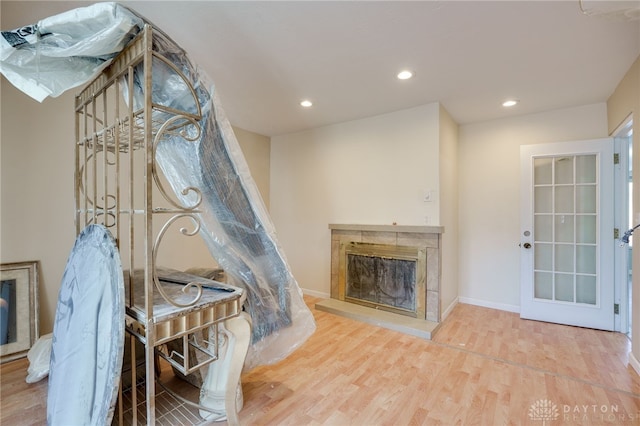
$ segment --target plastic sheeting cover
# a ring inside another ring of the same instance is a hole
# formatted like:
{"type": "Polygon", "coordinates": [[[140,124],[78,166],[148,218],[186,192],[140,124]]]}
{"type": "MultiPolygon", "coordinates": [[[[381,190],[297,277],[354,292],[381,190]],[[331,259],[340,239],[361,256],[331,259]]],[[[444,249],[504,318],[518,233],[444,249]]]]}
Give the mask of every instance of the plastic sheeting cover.
{"type": "MultiPolygon", "coordinates": [[[[190,61],[186,52],[167,37],[154,33],[154,50],[180,69],[194,88],[202,111],[202,117],[197,126],[187,126],[187,139],[171,131],[162,135],[156,154],[156,161],[183,205],[192,205],[197,197],[193,192],[182,193],[184,188],[197,187],[203,199],[200,206],[201,234],[212,256],[225,271],[231,284],[243,287],[247,293],[245,308],[253,320],[252,342],[245,364],[246,370],[261,364],[270,364],[281,360],[302,344],[315,330],[315,320],[303,300],[301,290],[292,274],[277,240],[274,228],[231,127],[225,115],[213,85],[205,74],[190,61]]],[[[187,85],[172,68],[154,58],[152,98],[155,103],[195,114],[197,109],[187,85]]],[[[144,99],[142,67],[137,67],[134,85],[134,108],[142,105],[144,99]]],[[[78,13],[68,12],[68,19],[94,19],[94,12],[83,17],[78,13]]],[[[116,15],[125,15],[128,10],[112,2],[116,15]]],[[[78,38],[93,39],[95,34],[76,34],[78,38]]],[[[130,18],[128,22],[135,22],[137,18],[130,18]]]]}
{"type": "Polygon", "coordinates": [[[125,324],[124,317],[124,278],[119,254],[112,236],[104,226],[94,224],[86,227],[78,236],[67,262],[59,294],[54,324],[50,362],[47,402],[47,425],[101,425],[110,424],[114,412],[123,361],[125,324]]]}
{"type": "Polygon", "coordinates": [[[97,73],[139,32],[143,25],[142,19],[114,3],[99,3],[88,7],[80,8],[41,20],[37,23],[10,31],[2,31],[0,39],[0,72],[15,86],[40,102],[48,96],[55,97],[72,88],[84,83],[97,73]]]}
{"type": "MultiPolygon", "coordinates": [[[[225,271],[230,283],[245,288],[248,296],[244,306],[252,319],[252,343],[244,366],[248,369],[260,364],[270,364],[281,360],[304,342],[315,330],[315,321],[304,301],[299,287],[291,272],[281,248],[277,242],[276,232],[250,173],[244,157],[212,84],[204,73],[193,65],[185,51],[167,38],[156,34],[153,49],[178,67],[195,90],[203,115],[197,126],[186,126],[187,138],[176,132],[162,134],[156,152],[156,160],[180,201],[186,206],[193,205],[198,197],[192,192],[183,193],[184,188],[197,187],[202,198],[200,217],[202,228],[200,233],[213,257],[225,271]]],[[[153,65],[152,92],[153,102],[174,109],[193,113],[197,111],[187,86],[171,68],[156,60],[153,65]]],[[[142,89],[143,72],[141,64],[136,70],[135,104],[142,105],[144,97],[142,89]]],[[[156,112],[153,120],[158,120],[161,112],[156,112]]],[[[127,91],[126,81],[123,81],[123,92],[127,91]]]]}

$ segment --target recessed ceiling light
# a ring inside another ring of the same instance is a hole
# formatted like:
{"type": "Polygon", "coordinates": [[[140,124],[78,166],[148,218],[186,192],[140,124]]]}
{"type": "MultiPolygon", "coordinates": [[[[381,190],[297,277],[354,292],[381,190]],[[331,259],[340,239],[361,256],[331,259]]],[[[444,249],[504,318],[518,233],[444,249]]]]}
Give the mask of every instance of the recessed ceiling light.
{"type": "Polygon", "coordinates": [[[403,70],[397,74],[397,78],[403,80],[409,79],[413,77],[413,72],[408,70],[403,70]]]}
{"type": "Polygon", "coordinates": [[[300,102],[300,104],[301,106],[307,108],[311,107],[314,104],[309,100],[304,100],[300,102]]]}
{"type": "Polygon", "coordinates": [[[504,107],[511,107],[516,105],[520,101],[511,99],[503,102],[502,105],[504,107]]]}

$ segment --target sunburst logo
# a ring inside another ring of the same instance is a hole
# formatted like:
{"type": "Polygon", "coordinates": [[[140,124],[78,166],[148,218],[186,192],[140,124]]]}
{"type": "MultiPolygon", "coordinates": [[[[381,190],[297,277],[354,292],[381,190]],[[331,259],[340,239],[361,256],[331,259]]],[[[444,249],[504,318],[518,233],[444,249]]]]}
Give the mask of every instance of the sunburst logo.
{"type": "Polygon", "coordinates": [[[560,415],[558,408],[552,401],[548,400],[544,400],[540,399],[530,406],[528,415],[531,419],[537,421],[542,421],[543,426],[549,422],[557,419],[560,415]]]}

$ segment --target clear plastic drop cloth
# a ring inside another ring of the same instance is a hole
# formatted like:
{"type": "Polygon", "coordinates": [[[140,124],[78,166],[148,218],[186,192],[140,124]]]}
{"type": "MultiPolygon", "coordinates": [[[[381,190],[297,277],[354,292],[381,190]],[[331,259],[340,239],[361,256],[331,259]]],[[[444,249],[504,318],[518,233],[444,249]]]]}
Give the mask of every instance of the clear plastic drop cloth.
{"type": "Polygon", "coordinates": [[[26,383],[34,383],[39,381],[48,376],[49,372],[51,351],[53,334],[50,333],[38,338],[34,344],[29,350],[27,354],[29,365],[27,372],[26,383]]]}
{"type": "MultiPolygon", "coordinates": [[[[247,370],[259,365],[271,364],[282,360],[302,344],[315,330],[315,322],[277,240],[275,228],[255,184],[233,131],[219,100],[214,86],[206,74],[191,62],[186,52],[160,31],[154,31],[154,51],[160,54],[184,74],[188,82],[184,81],[172,67],[155,58],[153,63],[152,96],[153,102],[171,109],[195,114],[198,109],[188,86],[193,86],[203,117],[197,122],[185,125],[182,132],[165,132],[157,136],[156,162],[182,204],[190,207],[199,201],[200,233],[212,256],[224,270],[230,284],[244,288],[248,296],[244,308],[252,318],[252,341],[245,365],[247,370]]],[[[140,65],[135,71],[133,108],[139,108],[144,103],[143,80],[143,69],[140,65]]],[[[189,120],[158,110],[154,110],[154,120],[189,120]]],[[[131,11],[114,3],[115,15],[125,15],[131,11]]],[[[66,16],[81,19],[93,19],[90,12],[85,18],[69,11],[66,16]]],[[[80,34],[79,38],[92,38],[92,34],[80,34]]],[[[127,91],[127,82],[123,81],[123,92],[127,91]]],[[[86,83],[87,79],[74,85],[86,83]]]]}
{"type": "Polygon", "coordinates": [[[142,19],[126,9],[113,2],[107,2],[76,9],[43,19],[36,23],[12,30],[1,32],[0,43],[0,72],[15,86],[41,103],[48,96],[55,97],[72,88],[83,84],[100,71],[141,29],[144,23],[142,19]]]}
{"type": "MultiPolygon", "coordinates": [[[[213,257],[224,270],[230,284],[242,287],[248,292],[245,308],[252,318],[252,341],[244,368],[249,369],[261,364],[271,364],[281,360],[303,343],[315,330],[315,321],[304,301],[298,284],[292,274],[283,252],[277,241],[276,231],[249,170],[236,138],[215,91],[206,74],[193,65],[186,52],[168,39],[159,36],[154,38],[154,49],[180,69],[194,89],[202,112],[202,117],[197,126],[185,126],[185,133],[167,132],[160,135],[155,160],[183,205],[192,206],[201,198],[200,211],[201,235],[213,257]],[[182,191],[186,188],[197,188],[199,194],[194,191],[182,191]]],[[[153,67],[153,102],[174,109],[193,113],[197,111],[188,87],[171,68],[158,60],[153,67]]],[[[141,105],[143,98],[142,86],[143,71],[141,66],[136,69],[135,87],[136,103],[141,105]]],[[[154,116],[155,120],[163,112],[156,112],[154,116]]],[[[123,80],[123,91],[129,90],[123,80]]]]}

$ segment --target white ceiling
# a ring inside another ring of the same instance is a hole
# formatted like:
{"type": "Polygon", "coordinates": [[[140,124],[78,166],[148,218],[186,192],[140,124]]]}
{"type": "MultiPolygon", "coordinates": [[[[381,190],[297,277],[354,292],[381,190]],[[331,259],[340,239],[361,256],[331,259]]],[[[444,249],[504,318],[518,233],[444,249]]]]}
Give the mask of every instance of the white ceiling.
{"type": "MultiPolygon", "coordinates": [[[[273,136],[384,113],[439,101],[458,123],[463,124],[606,101],[640,52],[640,14],[630,13],[636,20],[626,19],[620,14],[613,16],[582,14],[578,0],[539,1],[258,1],[126,1],[120,2],[133,9],[174,38],[206,72],[215,83],[230,121],[236,126],[265,135],[273,136]],[[395,74],[404,67],[415,70],[415,77],[407,81],[396,81],[395,74]],[[508,97],[517,98],[522,102],[510,111],[499,105],[508,97]],[[302,109],[298,104],[305,97],[315,102],[311,109],[302,109]]],[[[0,5],[1,29],[10,30],[67,10],[93,3],[72,1],[2,1],[0,5]]],[[[624,8],[640,7],[640,0],[613,3],[624,8]]],[[[584,7],[590,8],[601,2],[584,0],[584,7]]]]}

